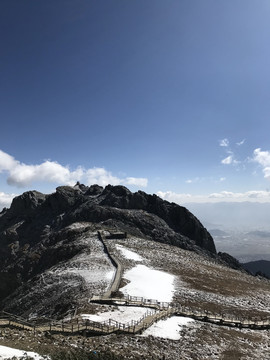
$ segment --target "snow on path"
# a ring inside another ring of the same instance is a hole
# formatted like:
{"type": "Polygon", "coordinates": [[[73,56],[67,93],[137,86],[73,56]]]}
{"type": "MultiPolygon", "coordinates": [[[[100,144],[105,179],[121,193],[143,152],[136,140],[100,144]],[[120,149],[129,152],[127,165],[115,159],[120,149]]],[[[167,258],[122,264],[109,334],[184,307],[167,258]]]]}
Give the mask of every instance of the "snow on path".
{"type": "Polygon", "coordinates": [[[129,270],[124,274],[124,278],[125,278],[131,282],[120,290],[121,292],[126,295],[136,296],[143,297],[147,299],[154,299],[163,302],[171,302],[174,294],[175,289],[173,284],[175,279],[174,275],[162,271],[151,269],[147,266],[138,264],[138,265],[129,270]]]}
{"type": "Polygon", "coordinates": [[[32,352],[21,350],[16,349],[0,345],[0,360],[4,360],[9,358],[16,357],[19,359],[20,359],[26,356],[26,355],[35,359],[36,360],[40,360],[51,359],[48,357],[43,357],[38,354],[34,352],[32,352]]]}
{"type": "Polygon", "coordinates": [[[127,249],[121,245],[116,245],[116,247],[122,254],[126,259],[138,261],[142,261],[144,259],[141,256],[136,253],[132,251],[127,249]]]}
{"type": "Polygon", "coordinates": [[[180,338],[180,333],[181,327],[188,324],[189,323],[194,321],[192,318],[174,316],[164,320],[160,320],[156,323],[155,323],[147,329],[145,330],[141,336],[147,336],[151,335],[152,336],[157,337],[174,340],[179,340],[180,338]]]}
{"type": "Polygon", "coordinates": [[[137,321],[148,312],[151,311],[151,313],[155,313],[155,310],[150,308],[144,308],[132,306],[122,306],[124,307],[119,307],[119,309],[112,311],[108,311],[94,315],[95,314],[81,314],[81,316],[84,320],[87,319],[98,322],[108,321],[106,320],[112,319],[121,323],[125,323],[126,324],[132,321],[132,320],[137,321]]]}
{"type": "Polygon", "coordinates": [[[103,246],[100,242],[97,237],[88,237],[81,240],[82,245],[88,245],[88,251],[84,251],[79,253],[69,260],[52,268],[51,270],[47,271],[48,274],[60,277],[60,278],[64,276],[68,277],[69,275],[74,278],[69,280],[71,281],[78,282],[75,277],[77,276],[85,281],[86,286],[92,289],[96,288],[102,289],[101,291],[108,289],[113,279],[115,272],[115,268],[108,257],[104,252],[103,246]]]}

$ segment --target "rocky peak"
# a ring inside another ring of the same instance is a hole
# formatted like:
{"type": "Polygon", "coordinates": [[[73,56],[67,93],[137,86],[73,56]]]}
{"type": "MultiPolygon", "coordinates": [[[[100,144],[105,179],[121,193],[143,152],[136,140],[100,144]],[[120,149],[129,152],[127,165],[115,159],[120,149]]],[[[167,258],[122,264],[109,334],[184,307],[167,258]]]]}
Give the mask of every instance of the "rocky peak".
{"type": "Polygon", "coordinates": [[[83,194],[82,190],[78,187],[74,186],[75,187],[67,186],[61,186],[56,188],[56,192],[50,195],[47,200],[54,213],[58,214],[59,213],[65,212],[67,211],[77,203],[79,203],[84,200],[83,199],[83,194]]]}
{"type": "Polygon", "coordinates": [[[116,186],[109,185],[104,188],[98,185],[87,186],[77,183],[74,187],[70,186],[63,186],[57,187],[56,192],[49,195],[45,195],[35,191],[29,191],[15,198],[12,203],[11,208],[4,213],[0,219],[0,230],[2,219],[13,219],[15,223],[26,218],[32,218],[31,223],[31,228],[23,228],[24,232],[31,237],[32,228],[35,228],[35,237],[40,231],[41,226],[50,225],[58,228],[65,225],[66,226],[76,221],[90,221],[95,223],[108,220],[115,225],[125,228],[125,231],[135,231],[139,228],[142,235],[152,237],[154,233],[156,241],[175,243],[176,237],[178,246],[192,249],[194,245],[202,249],[214,254],[216,253],[214,242],[211,236],[196,217],[190,213],[187,209],[174,203],[163,200],[154,194],[150,195],[142,191],[133,193],[125,187],[120,185],[116,186]],[[151,217],[151,226],[146,226],[147,218],[142,211],[146,213],[155,215],[156,222],[151,217]],[[168,239],[164,239],[164,227],[158,219],[162,220],[167,228],[168,239]],[[127,212],[127,210],[132,210],[132,212],[127,212]]]}
{"type": "Polygon", "coordinates": [[[195,241],[196,245],[209,251],[215,253],[216,251],[214,243],[211,236],[196,217],[185,208],[173,203],[163,200],[155,194],[149,195],[142,191],[140,191],[133,193],[123,186],[116,186],[108,185],[104,190],[101,195],[102,200],[99,204],[124,209],[140,209],[156,215],[165,221],[171,229],[195,241]]]}
{"type": "Polygon", "coordinates": [[[43,204],[47,197],[48,196],[37,191],[28,191],[19,196],[15,197],[12,202],[11,206],[9,210],[9,215],[14,216],[30,216],[34,214],[37,208],[43,204]]]}
{"type": "Polygon", "coordinates": [[[85,193],[85,195],[96,196],[96,195],[100,195],[103,191],[103,187],[96,184],[94,185],[92,185],[88,188],[87,189],[85,193]]]}

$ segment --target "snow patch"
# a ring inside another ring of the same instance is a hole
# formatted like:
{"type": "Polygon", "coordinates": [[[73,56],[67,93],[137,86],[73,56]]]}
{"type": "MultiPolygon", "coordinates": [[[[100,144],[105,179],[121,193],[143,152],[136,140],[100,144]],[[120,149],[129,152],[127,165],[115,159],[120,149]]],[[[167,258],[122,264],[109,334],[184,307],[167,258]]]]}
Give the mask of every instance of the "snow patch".
{"type": "Polygon", "coordinates": [[[122,254],[126,259],[138,261],[142,261],[144,259],[141,256],[136,253],[132,251],[127,249],[121,245],[116,245],[116,247],[122,254]]]}
{"type": "MultiPolygon", "coordinates": [[[[76,283],[82,278],[87,287],[95,292],[106,291],[109,287],[113,279],[115,273],[115,269],[108,257],[104,252],[103,246],[97,238],[88,237],[81,240],[82,245],[86,244],[90,247],[83,252],[77,254],[73,258],[50,269],[47,273],[49,275],[53,275],[59,277],[59,282],[64,277],[70,277],[70,285],[72,281],[76,283]],[[79,280],[75,280],[77,276],[79,280]]],[[[72,226],[82,225],[75,222],[72,226]]]]}
{"type": "Polygon", "coordinates": [[[92,269],[86,270],[88,269],[71,269],[63,271],[58,272],[58,275],[71,274],[83,278],[87,285],[90,286],[94,283],[103,283],[105,278],[108,281],[112,281],[112,276],[113,278],[114,271],[108,271],[101,269],[103,268],[99,269],[95,268],[94,271],[92,269]]]}
{"type": "Polygon", "coordinates": [[[129,306],[128,307],[122,306],[124,307],[120,307],[116,310],[112,310],[97,314],[96,315],[92,314],[81,314],[81,316],[84,320],[88,319],[93,321],[100,322],[106,321],[110,319],[114,320],[118,322],[126,324],[132,321],[137,321],[141,319],[142,317],[148,313],[155,314],[156,310],[149,308],[143,307],[142,309],[141,307],[129,306]]]}
{"type": "MultiPolygon", "coordinates": [[[[73,223],[66,228],[71,229],[78,229],[85,228],[90,225],[88,224],[90,223],[76,222],[74,223],[73,223]]],[[[64,213],[59,216],[61,216],[65,215],[65,213],[64,213]]]]}
{"type": "Polygon", "coordinates": [[[171,274],[162,271],[151,269],[144,265],[139,264],[126,272],[124,275],[124,277],[131,282],[120,290],[125,295],[135,296],[139,296],[148,299],[154,299],[163,302],[171,302],[175,291],[174,284],[175,276],[171,274]]]}
{"type": "Polygon", "coordinates": [[[156,323],[155,323],[147,329],[145,330],[141,336],[152,336],[157,337],[174,340],[179,340],[180,338],[180,331],[182,327],[182,326],[186,325],[191,322],[194,322],[194,320],[190,318],[174,316],[164,320],[160,320],[156,323]]]}
{"type": "Polygon", "coordinates": [[[41,360],[50,359],[50,357],[44,357],[34,352],[32,352],[21,350],[16,349],[0,345],[0,360],[4,360],[9,358],[16,357],[19,359],[24,358],[22,357],[28,356],[35,359],[36,360],[41,360]]]}

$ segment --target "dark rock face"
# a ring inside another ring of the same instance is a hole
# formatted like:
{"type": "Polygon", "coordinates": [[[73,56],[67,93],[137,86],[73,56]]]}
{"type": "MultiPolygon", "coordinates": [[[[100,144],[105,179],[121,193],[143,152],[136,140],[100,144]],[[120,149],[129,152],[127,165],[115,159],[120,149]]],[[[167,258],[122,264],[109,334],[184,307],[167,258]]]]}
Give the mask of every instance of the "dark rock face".
{"type": "Polygon", "coordinates": [[[220,260],[226,265],[232,268],[237,270],[242,269],[243,269],[242,265],[239,262],[239,261],[232,256],[227,253],[223,252],[219,252],[218,255],[220,260]]]}
{"type": "Polygon", "coordinates": [[[9,212],[10,217],[18,217],[22,216],[24,217],[28,216],[32,216],[38,207],[45,201],[46,197],[46,195],[36,191],[30,191],[25,193],[20,196],[14,198],[10,209],[9,212]]]}
{"type": "Polygon", "coordinates": [[[149,195],[141,191],[133,193],[123,186],[113,186],[109,185],[104,188],[97,185],[88,187],[78,183],[73,187],[65,186],[57,187],[55,194],[45,195],[35,191],[29,191],[13,199],[10,209],[0,212],[0,301],[4,299],[22,284],[54,265],[71,258],[82,250],[76,243],[75,238],[80,235],[80,230],[64,232],[66,227],[76,222],[85,222],[108,228],[126,232],[131,234],[207,254],[211,256],[216,256],[216,251],[213,239],[197,218],[186,209],[176,204],[165,201],[155,195],[149,195]],[[69,246],[69,239],[72,239],[72,246],[69,246]]]}

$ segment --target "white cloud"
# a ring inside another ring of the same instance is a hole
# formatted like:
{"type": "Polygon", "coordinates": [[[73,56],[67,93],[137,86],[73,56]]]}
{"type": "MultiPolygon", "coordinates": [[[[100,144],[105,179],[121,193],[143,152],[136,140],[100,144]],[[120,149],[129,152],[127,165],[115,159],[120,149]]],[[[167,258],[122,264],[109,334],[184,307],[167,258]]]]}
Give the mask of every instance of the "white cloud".
{"type": "Polygon", "coordinates": [[[108,184],[115,185],[120,185],[118,184],[127,185],[132,185],[137,186],[146,187],[149,181],[145,178],[137,178],[133,177],[119,178],[115,176],[113,176],[110,172],[103,168],[91,168],[93,169],[88,169],[85,174],[86,176],[86,183],[87,185],[98,184],[102,186],[104,186],[108,184]]]}
{"type": "Polygon", "coordinates": [[[222,177],[218,180],[221,182],[225,181],[227,179],[224,177],[222,177]]]}
{"type": "Polygon", "coordinates": [[[226,164],[227,165],[232,164],[233,160],[233,156],[231,155],[227,156],[229,157],[224,158],[221,162],[222,164],[226,164]]]}
{"type": "Polygon", "coordinates": [[[134,185],[139,186],[146,187],[148,183],[148,180],[145,178],[141,178],[127,177],[125,180],[125,184],[128,185],[134,185]]]}
{"type": "Polygon", "coordinates": [[[187,202],[191,202],[193,201],[189,201],[195,197],[187,193],[181,194],[170,191],[162,192],[163,191],[158,191],[156,194],[163,199],[168,201],[170,202],[174,202],[179,204],[187,202]]]}
{"type": "Polygon", "coordinates": [[[0,192],[0,211],[5,207],[10,207],[10,205],[14,197],[18,195],[16,194],[7,194],[3,192],[0,192]]]}
{"type": "Polygon", "coordinates": [[[205,203],[228,202],[242,202],[246,201],[255,202],[270,202],[270,191],[259,191],[253,190],[255,191],[249,191],[241,193],[236,193],[228,191],[224,191],[217,193],[213,193],[206,195],[179,194],[171,191],[164,192],[160,191],[157,192],[157,195],[161,197],[162,199],[180,204],[189,203],[205,203]]]}
{"type": "Polygon", "coordinates": [[[68,167],[64,167],[56,162],[46,161],[39,165],[27,165],[18,163],[15,167],[9,170],[9,175],[7,181],[9,185],[14,185],[18,187],[24,187],[38,181],[45,182],[57,183],[71,185],[82,178],[83,174],[83,170],[79,167],[74,171],[70,171],[68,167]]]}
{"type": "Polygon", "coordinates": [[[234,158],[234,154],[231,152],[228,153],[232,154],[222,160],[221,163],[225,165],[240,165],[238,164],[242,163],[234,158]]]}
{"type": "Polygon", "coordinates": [[[245,139],[244,139],[241,141],[236,143],[237,146],[240,146],[244,144],[245,143],[245,139]]]}
{"type": "Polygon", "coordinates": [[[219,193],[213,193],[209,195],[209,198],[216,199],[230,199],[230,201],[238,201],[236,200],[245,201],[249,201],[253,199],[259,200],[270,201],[270,192],[266,191],[250,191],[242,193],[237,193],[225,191],[223,191],[219,193]]]}
{"type": "Polygon", "coordinates": [[[131,177],[121,178],[114,176],[110,172],[103,168],[95,168],[85,169],[79,166],[75,170],[71,171],[69,167],[65,166],[53,161],[47,160],[40,164],[36,165],[27,165],[16,160],[8,154],[0,150],[0,173],[3,172],[7,173],[7,184],[19,187],[26,187],[35,182],[39,182],[54,183],[64,185],[74,185],[78,181],[84,182],[87,185],[98,184],[104,186],[108,184],[117,185],[117,184],[142,186],[146,188],[148,181],[146,178],[139,178],[131,177]]]}
{"type": "Polygon", "coordinates": [[[265,167],[268,166],[270,166],[270,152],[268,151],[262,151],[260,150],[262,149],[258,148],[254,150],[254,160],[258,162],[261,165],[265,167]]]}
{"type": "Polygon", "coordinates": [[[234,192],[223,191],[219,193],[213,193],[208,196],[210,198],[219,198],[217,199],[226,198],[239,197],[238,195],[233,193],[234,192]]]}
{"type": "Polygon", "coordinates": [[[112,175],[110,172],[103,168],[91,168],[86,171],[86,184],[89,185],[94,184],[98,184],[102,186],[104,186],[108,184],[114,185],[118,185],[120,183],[120,179],[112,175]]]}
{"type": "MultiPolygon", "coordinates": [[[[225,151],[227,155],[222,161],[221,159],[221,163],[225,165],[237,165],[241,163],[240,161],[236,160],[236,158],[234,152],[230,149],[229,145],[229,141],[227,138],[223,138],[225,139],[219,141],[219,145],[222,147],[225,147],[225,151]]],[[[245,140],[244,138],[241,142],[237,143],[238,146],[244,144],[245,140]]]]}
{"type": "Polygon", "coordinates": [[[189,179],[185,181],[187,184],[196,183],[201,180],[199,179],[201,178],[197,177],[193,179],[189,179]]]}
{"type": "Polygon", "coordinates": [[[258,147],[256,150],[255,148],[253,155],[254,155],[253,160],[262,166],[264,175],[265,178],[270,179],[270,152],[268,151],[261,151],[260,147],[259,149],[258,147]]]}
{"type": "Polygon", "coordinates": [[[229,145],[229,140],[226,138],[223,139],[219,141],[219,145],[222,147],[228,147],[229,145]]]}
{"type": "Polygon", "coordinates": [[[0,151],[0,173],[4,171],[8,171],[15,167],[20,163],[13,158],[13,157],[6,153],[1,150],[0,151]]]}
{"type": "Polygon", "coordinates": [[[270,179],[270,167],[265,167],[263,170],[264,176],[265,178],[270,179]]]}

